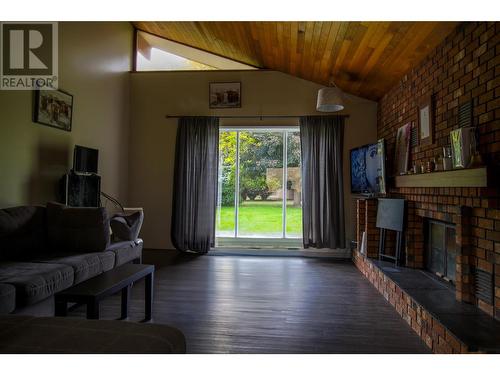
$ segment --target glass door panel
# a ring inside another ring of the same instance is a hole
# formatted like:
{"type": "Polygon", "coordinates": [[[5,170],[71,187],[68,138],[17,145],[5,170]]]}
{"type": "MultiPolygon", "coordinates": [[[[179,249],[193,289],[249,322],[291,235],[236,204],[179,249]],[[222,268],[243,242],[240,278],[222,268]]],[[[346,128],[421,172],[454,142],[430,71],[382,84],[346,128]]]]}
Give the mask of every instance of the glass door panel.
{"type": "Polygon", "coordinates": [[[456,231],[453,225],[435,221],[429,221],[428,224],[429,232],[428,230],[429,240],[426,256],[427,256],[427,268],[450,281],[454,282],[456,275],[456,255],[457,251],[456,246],[456,231]]]}
{"type": "Polygon", "coordinates": [[[236,237],[236,221],[235,223],[236,213],[235,199],[236,183],[237,140],[237,132],[233,131],[221,131],[219,137],[219,167],[218,190],[218,202],[216,214],[216,237],[236,237]]]}
{"type": "Polygon", "coordinates": [[[240,131],[239,136],[239,193],[238,220],[238,236],[243,237],[268,238],[282,238],[283,232],[283,132],[240,131]]]}
{"type": "Polygon", "coordinates": [[[287,169],[286,185],[287,189],[286,194],[286,229],[285,233],[287,238],[302,238],[302,196],[301,173],[301,159],[300,136],[300,132],[296,131],[292,132],[291,131],[286,133],[286,137],[287,153],[286,157],[287,169]]]}
{"type": "Polygon", "coordinates": [[[430,245],[429,264],[428,266],[430,270],[437,273],[441,275],[445,275],[444,242],[444,233],[445,227],[438,223],[430,222],[430,245]]]}
{"type": "Polygon", "coordinates": [[[302,235],[302,208],[300,152],[300,134],[297,127],[280,128],[271,128],[221,129],[219,141],[219,158],[218,201],[216,223],[216,235],[221,244],[265,244],[265,239],[271,239],[267,243],[271,244],[285,243],[299,246],[302,235]]]}
{"type": "Polygon", "coordinates": [[[446,251],[447,255],[446,270],[446,275],[450,280],[454,282],[456,277],[456,233],[455,228],[451,227],[446,227],[446,251]]]}

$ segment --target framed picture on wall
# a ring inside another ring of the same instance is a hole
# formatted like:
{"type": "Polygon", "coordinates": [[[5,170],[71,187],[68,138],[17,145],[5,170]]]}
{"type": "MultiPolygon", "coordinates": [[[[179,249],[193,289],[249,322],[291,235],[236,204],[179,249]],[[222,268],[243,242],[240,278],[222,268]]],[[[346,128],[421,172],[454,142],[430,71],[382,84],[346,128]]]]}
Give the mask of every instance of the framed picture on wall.
{"type": "Polygon", "coordinates": [[[211,109],[226,108],[241,108],[241,82],[217,82],[215,83],[209,83],[209,101],[211,109]]]}
{"type": "Polygon", "coordinates": [[[397,134],[396,140],[395,157],[395,171],[396,175],[403,175],[407,173],[409,161],[410,143],[411,132],[412,124],[408,123],[398,129],[397,134]]]}
{"type": "Polygon", "coordinates": [[[73,96],[60,90],[35,90],[34,95],[34,106],[33,121],[45,125],[53,127],[70,132],[72,128],[73,96]]]}
{"type": "Polygon", "coordinates": [[[419,137],[420,145],[428,145],[434,142],[433,138],[434,134],[433,113],[432,96],[428,96],[419,102],[418,109],[418,121],[419,137]]]}

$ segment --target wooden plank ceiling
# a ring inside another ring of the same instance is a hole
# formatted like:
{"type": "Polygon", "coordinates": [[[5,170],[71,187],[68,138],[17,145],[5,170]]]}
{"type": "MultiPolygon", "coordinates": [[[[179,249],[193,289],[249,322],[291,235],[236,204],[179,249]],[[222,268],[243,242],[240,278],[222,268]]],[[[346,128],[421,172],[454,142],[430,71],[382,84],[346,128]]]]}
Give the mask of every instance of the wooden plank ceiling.
{"type": "Polygon", "coordinates": [[[138,29],[178,42],[261,68],[272,69],[325,85],[333,78],[336,85],[349,93],[376,100],[393,87],[406,72],[420,61],[449,35],[459,23],[456,22],[133,22],[134,26],[138,29]]]}

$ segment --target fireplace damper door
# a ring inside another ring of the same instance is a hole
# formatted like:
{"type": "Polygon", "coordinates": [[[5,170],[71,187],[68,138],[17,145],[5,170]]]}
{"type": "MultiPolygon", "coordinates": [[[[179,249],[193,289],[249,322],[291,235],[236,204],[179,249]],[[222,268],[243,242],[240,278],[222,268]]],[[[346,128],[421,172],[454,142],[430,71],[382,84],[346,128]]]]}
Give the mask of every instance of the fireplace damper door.
{"type": "Polygon", "coordinates": [[[430,220],[429,219],[427,227],[427,239],[428,237],[426,256],[426,265],[427,269],[448,281],[453,282],[455,281],[456,258],[456,233],[454,225],[438,221],[430,220]]]}

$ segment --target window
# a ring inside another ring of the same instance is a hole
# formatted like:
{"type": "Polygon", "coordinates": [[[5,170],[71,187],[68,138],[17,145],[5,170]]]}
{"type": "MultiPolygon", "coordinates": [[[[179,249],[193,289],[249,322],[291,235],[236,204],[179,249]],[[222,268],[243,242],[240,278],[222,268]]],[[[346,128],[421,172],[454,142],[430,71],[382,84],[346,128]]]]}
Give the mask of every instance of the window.
{"type": "Polygon", "coordinates": [[[152,47],[149,50],[148,54],[137,53],[137,70],[142,71],[176,70],[214,70],[215,68],[168,52],[158,48],[152,47]]]}
{"type": "Polygon", "coordinates": [[[244,239],[247,244],[250,239],[283,239],[292,239],[299,240],[302,236],[302,214],[300,154],[300,134],[297,127],[280,128],[247,128],[243,129],[229,128],[221,129],[219,145],[219,180],[216,234],[218,239],[230,238],[237,239],[244,239]]]}
{"type": "Polygon", "coordinates": [[[172,70],[176,71],[189,70],[252,70],[257,68],[222,57],[185,45],[175,42],[141,31],[137,31],[136,42],[136,71],[157,71],[172,70]]]}

